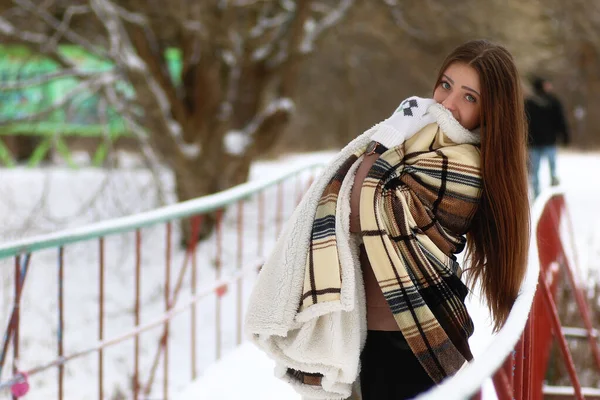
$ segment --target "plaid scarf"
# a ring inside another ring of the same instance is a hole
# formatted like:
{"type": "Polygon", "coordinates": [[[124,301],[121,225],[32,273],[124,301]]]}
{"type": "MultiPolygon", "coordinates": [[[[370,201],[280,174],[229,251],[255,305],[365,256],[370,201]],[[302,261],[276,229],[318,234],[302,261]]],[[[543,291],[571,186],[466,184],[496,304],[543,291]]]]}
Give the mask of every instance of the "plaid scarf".
{"type": "MultiPolygon", "coordinates": [[[[461,271],[454,254],[463,251],[466,241],[464,236],[476,211],[482,188],[478,150],[473,144],[458,144],[442,133],[443,125],[438,122],[426,126],[405,143],[391,147],[383,153],[370,170],[361,188],[360,205],[361,232],[368,257],[380,286],[400,329],[413,352],[432,379],[437,383],[458,371],[470,355],[462,354],[449,337],[459,335],[466,340],[473,333],[473,325],[463,302],[469,289],[460,281],[461,271]]],[[[350,169],[366,151],[366,146],[356,151],[337,171],[321,195],[312,226],[312,238],[306,258],[305,277],[299,312],[327,302],[340,301],[342,281],[336,236],[336,213],[342,182],[350,169]]]]}

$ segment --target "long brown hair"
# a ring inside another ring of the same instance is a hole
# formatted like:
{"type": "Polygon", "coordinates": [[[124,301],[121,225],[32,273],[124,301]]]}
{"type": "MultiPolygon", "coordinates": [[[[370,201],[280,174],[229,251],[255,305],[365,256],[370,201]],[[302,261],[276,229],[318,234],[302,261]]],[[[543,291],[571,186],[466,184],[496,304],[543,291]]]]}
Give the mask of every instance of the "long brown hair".
{"type": "Polygon", "coordinates": [[[483,179],[483,191],[479,206],[467,236],[467,249],[466,258],[470,264],[469,282],[481,279],[481,289],[488,302],[496,330],[503,326],[516,299],[526,271],[530,223],[527,178],[526,123],[522,91],[518,72],[511,54],[502,46],[483,40],[474,40],[461,45],[449,54],[441,66],[435,88],[439,85],[445,70],[453,63],[464,63],[475,69],[479,74],[481,93],[480,124],[481,146],[481,171],[483,179]]]}

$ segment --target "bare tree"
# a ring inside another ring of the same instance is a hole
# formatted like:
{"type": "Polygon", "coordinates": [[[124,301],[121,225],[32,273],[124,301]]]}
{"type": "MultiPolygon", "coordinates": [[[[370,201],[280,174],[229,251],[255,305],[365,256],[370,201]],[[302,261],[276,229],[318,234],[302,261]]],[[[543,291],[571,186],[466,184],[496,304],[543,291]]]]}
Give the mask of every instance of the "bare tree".
{"type": "Polygon", "coordinates": [[[353,0],[298,1],[236,0],[193,1],[179,0],[168,2],[129,0],[36,1],[32,0],[15,0],[6,5],[0,19],[0,34],[12,43],[24,44],[51,58],[61,66],[61,71],[37,79],[56,79],[67,76],[78,78],[81,84],[53,105],[28,118],[42,118],[57,109],[65,106],[81,91],[99,92],[126,121],[130,131],[139,138],[144,153],[167,164],[174,172],[178,197],[181,201],[222,190],[246,180],[251,160],[273,146],[293,111],[299,61],[313,53],[319,38],[342,19],[353,4],[353,0]],[[115,67],[108,71],[93,73],[85,72],[60,52],[61,43],[72,43],[84,49],[91,55],[110,62],[115,67]],[[180,53],[181,67],[177,80],[168,72],[167,49],[175,49],[180,53]],[[135,97],[126,96],[118,87],[125,81],[134,89],[135,97]]]}

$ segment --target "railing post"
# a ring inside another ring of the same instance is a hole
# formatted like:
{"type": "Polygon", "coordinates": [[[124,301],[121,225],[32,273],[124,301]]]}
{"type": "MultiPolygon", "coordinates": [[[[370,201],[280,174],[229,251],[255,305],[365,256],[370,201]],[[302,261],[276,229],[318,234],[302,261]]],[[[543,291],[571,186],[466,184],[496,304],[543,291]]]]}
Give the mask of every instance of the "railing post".
{"type": "MultiPolygon", "coordinates": [[[[215,259],[216,279],[217,280],[221,279],[222,252],[222,222],[223,210],[217,210],[216,215],[216,255],[215,259]]],[[[221,316],[221,296],[219,292],[216,292],[215,324],[216,346],[216,358],[217,360],[221,358],[222,337],[221,316]]]]}
{"type": "MultiPolygon", "coordinates": [[[[136,327],[140,324],[140,305],[141,267],[141,232],[139,228],[135,232],[135,307],[134,323],[136,327]]],[[[132,384],[133,388],[134,400],[139,400],[139,352],[140,344],[139,335],[135,335],[134,340],[134,365],[133,382],[132,384]]]]}
{"type": "Polygon", "coordinates": [[[514,398],[518,400],[526,399],[523,395],[523,377],[524,355],[524,339],[523,334],[517,344],[516,348],[514,365],[513,369],[514,381],[513,379],[514,384],[513,388],[514,394],[514,398]]]}
{"type": "MultiPolygon", "coordinates": [[[[98,338],[100,342],[104,340],[104,289],[105,271],[104,248],[104,238],[100,236],[99,241],[99,315],[98,338]]],[[[98,377],[99,383],[98,392],[99,400],[104,400],[104,395],[103,385],[104,379],[104,353],[102,348],[100,348],[98,354],[98,377]]]]}
{"type": "Polygon", "coordinates": [[[503,366],[496,372],[492,378],[495,389],[499,400],[513,400],[513,393],[511,385],[507,376],[505,367],[503,366]]]}
{"type": "MultiPolygon", "coordinates": [[[[20,256],[15,257],[15,269],[14,276],[15,274],[14,285],[15,291],[14,296],[16,308],[15,309],[15,314],[13,333],[13,375],[18,372],[19,346],[19,342],[20,308],[18,303],[20,299],[21,295],[21,269],[20,256]]],[[[13,400],[17,399],[14,395],[13,400]]]]}
{"type": "MultiPolygon", "coordinates": [[[[244,213],[244,203],[242,199],[238,203],[237,237],[238,241],[237,246],[237,269],[241,270],[243,266],[243,253],[244,221],[243,217],[244,213]]],[[[236,341],[237,345],[240,345],[242,341],[242,332],[243,296],[243,281],[241,277],[237,282],[237,288],[236,329],[236,341]]]]}
{"type": "Polygon", "coordinates": [[[593,334],[594,330],[591,318],[590,311],[581,287],[577,284],[565,253],[562,243],[560,243],[560,250],[561,254],[559,264],[566,273],[579,311],[587,334],[588,342],[598,373],[600,373],[600,350],[597,342],[598,338],[593,334]]]}
{"type": "MultiPolygon", "coordinates": [[[[165,251],[165,277],[164,294],[165,312],[169,311],[171,307],[170,300],[171,282],[170,284],[171,274],[171,254],[172,232],[172,226],[171,222],[167,222],[166,226],[165,251]]],[[[169,365],[169,321],[167,320],[164,325],[164,334],[162,340],[164,347],[163,372],[163,396],[164,400],[168,400],[169,365]]]]}
{"type": "Polygon", "coordinates": [[[523,385],[522,391],[524,400],[533,400],[533,388],[532,381],[534,364],[533,366],[533,338],[532,334],[533,326],[535,323],[535,316],[533,308],[530,312],[523,336],[524,346],[523,354],[524,360],[521,373],[523,385]]]}
{"type": "Polygon", "coordinates": [[[540,275],[539,284],[541,291],[541,295],[544,300],[547,309],[550,314],[550,318],[554,335],[558,342],[559,348],[563,356],[567,370],[574,388],[576,398],[580,400],[584,399],[582,392],[581,386],[574,367],[574,362],[572,358],[565,338],[562,332],[561,325],[558,313],[551,296],[549,288],[544,279],[540,275]]]}
{"type": "MultiPolygon", "coordinates": [[[[191,293],[194,297],[196,293],[196,251],[200,228],[202,221],[202,216],[196,216],[190,219],[192,236],[187,245],[183,264],[181,268],[173,292],[169,293],[168,308],[172,309],[176,304],[187,270],[189,264],[192,263],[191,280],[191,293]]],[[[163,328],[163,332],[159,342],[159,346],[153,360],[148,380],[145,386],[143,393],[146,397],[150,394],[162,352],[166,350],[168,332],[163,328]]],[[[196,378],[196,343],[195,339],[196,335],[196,306],[193,302],[190,307],[191,315],[191,347],[190,351],[191,357],[192,380],[196,378]]],[[[172,246],[172,243],[167,246],[172,246]]]]}
{"type": "Polygon", "coordinates": [[[59,247],[58,278],[58,308],[59,306],[58,315],[58,357],[60,363],[58,367],[58,399],[63,400],[64,364],[61,359],[64,355],[63,341],[64,339],[64,276],[64,247],[59,247]]]}
{"type": "MultiPolygon", "coordinates": [[[[19,279],[15,278],[15,283],[14,292],[15,296],[10,316],[5,333],[0,351],[0,377],[3,370],[8,353],[10,341],[14,336],[15,328],[19,319],[20,307],[20,302],[25,280],[27,274],[29,263],[32,255],[28,253],[24,255],[24,260],[23,262],[20,255],[15,255],[15,269],[18,264],[20,266],[20,270],[18,273],[19,279]]],[[[15,271],[15,276],[18,274],[15,271]]]]}
{"type": "MultiPolygon", "coordinates": [[[[198,238],[202,227],[203,219],[203,215],[193,217],[192,222],[192,243],[188,250],[191,260],[191,295],[195,297],[197,289],[197,267],[196,254],[198,238]]],[[[194,303],[191,308],[191,322],[190,320],[191,328],[191,347],[190,351],[191,355],[191,373],[192,379],[196,379],[197,375],[197,361],[196,363],[197,349],[196,339],[197,331],[197,317],[196,304],[194,303]]]]}

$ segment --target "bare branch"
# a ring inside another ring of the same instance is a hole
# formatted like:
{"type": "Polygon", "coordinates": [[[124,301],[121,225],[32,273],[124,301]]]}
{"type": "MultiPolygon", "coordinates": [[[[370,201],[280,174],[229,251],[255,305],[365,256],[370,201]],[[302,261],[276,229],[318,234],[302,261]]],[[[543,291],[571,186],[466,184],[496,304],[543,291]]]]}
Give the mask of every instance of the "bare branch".
{"type": "Polygon", "coordinates": [[[313,49],[314,43],[322,33],[336,24],[344,17],[353,4],[355,0],[339,0],[338,6],[330,9],[328,13],[318,21],[311,18],[307,20],[304,27],[305,29],[305,34],[300,49],[302,53],[310,53],[313,49]]]}
{"type": "Polygon", "coordinates": [[[122,19],[133,24],[145,26],[149,23],[148,19],[145,15],[133,12],[125,9],[116,4],[113,4],[115,10],[118,16],[122,19]]]}
{"type": "Polygon", "coordinates": [[[144,88],[152,98],[146,98],[142,92],[136,95],[144,97],[144,101],[151,101],[159,111],[161,124],[164,130],[161,134],[161,127],[155,127],[154,134],[159,135],[167,133],[174,148],[187,158],[195,158],[200,152],[200,147],[195,143],[189,144],[184,141],[182,126],[171,117],[171,106],[167,95],[164,90],[149,71],[147,64],[136,53],[125,29],[120,20],[118,11],[110,0],[91,0],[94,11],[104,23],[110,38],[110,52],[114,59],[125,66],[138,84],[137,90],[144,88]]]}
{"type": "Polygon", "coordinates": [[[285,38],[289,31],[295,17],[297,19],[296,6],[292,1],[291,5],[280,2],[276,4],[269,2],[263,5],[256,19],[255,25],[249,29],[247,33],[248,47],[252,52],[251,59],[255,62],[262,62],[271,59],[276,52],[282,47],[285,47],[285,38]]]}
{"type": "Polygon", "coordinates": [[[390,7],[391,13],[393,19],[397,26],[404,32],[410,36],[416,39],[427,41],[431,40],[430,36],[422,30],[416,28],[410,25],[405,19],[403,10],[401,8],[400,2],[396,0],[383,0],[384,3],[390,7]]]}
{"type": "Polygon", "coordinates": [[[219,114],[219,119],[223,121],[227,120],[230,118],[233,111],[233,104],[238,95],[239,89],[239,81],[241,74],[241,59],[243,56],[243,40],[233,29],[230,33],[230,40],[232,44],[232,50],[225,53],[223,57],[229,67],[230,71],[227,84],[227,93],[224,102],[220,105],[219,114]]]}
{"type": "Polygon", "coordinates": [[[97,75],[97,72],[88,72],[75,69],[66,69],[55,72],[38,75],[32,78],[0,83],[0,91],[16,90],[20,90],[31,87],[46,84],[53,80],[69,77],[86,78],[90,78],[97,75]]]}
{"type": "Polygon", "coordinates": [[[19,122],[29,122],[38,120],[47,116],[56,111],[61,109],[73,101],[74,98],[80,94],[85,93],[95,93],[102,87],[110,84],[117,80],[113,73],[102,73],[86,81],[80,83],[73,89],[63,96],[61,99],[50,106],[34,114],[25,115],[23,116],[4,120],[0,120],[0,126],[8,125],[19,122]]]}
{"type": "Polygon", "coordinates": [[[135,53],[126,33],[119,19],[118,12],[111,2],[100,0],[91,0],[91,5],[93,10],[101,21],[103,22],[109,36],[109,57],[119,63],[124,64],[127,68],[138,71],[145,71],[144,64],[135,53]]]}
{"type": "Polygon", "coordinates": [[[265,143],[265,136],[272,136],[273,130],[281,127],[281,122],[287,120],[294,108],[294,104],[292,100],[288,98],[280,98],[273,101],[259,113],[241,130],[231,130],[225,133],[222,139],[226,153],[236,156],[254,157],[258,151],[265,151],[261,144],[265,143]]]}
{"type": "Polygon", "coordinates": [[[104,91],[106,98],[114,109],[116,110],[126,123],[128,128],[134,135],[141,145],[141,150],[142,154],[146,160],[149,160],[151,165],[160,165],[159,161],[150,143],[148,134],[142,126],[136,121],[136,117],[130,108],[121,100],[114,87],[105,87],[104,91]]]}
{"type": "Polygon", "coordinates": [[[294,103],[292,99],[288,98],[280,98],[273,101],[263,110],[252,119],[248,125],[243,128],[243,134],[250,137],[255,135],[268,120],[276,114],[280,112],[284,112],[291,113],[294,108],[294,103]]]}
{"type": "Polygon", "coordinates": [[[10,23],[2,17],[0,17],[0,34],[11,37],[17,38],[23,41],[28,43],[32,43],[40,45],[44,45],[48,41],[48,37],[45,35],[33,32],[18,30],[10,23]]]}
{"type": "MultiPolygon", "coordinates": [[[[278,17],[274,18],[274,22],[271,26],[272,32],[267,32],[263,34],[261,39],[264,44],[257,47],[254,51],[252,57],[253,61],[260,61],[272,58],[276,50],[286,49],[282,42],[288,32],[290,22],[295,17],[294,13],[288,12],[281,12],[278,17]]],[[[251,35],[257,32],[251,33],[251,35]]]]}
{"type": "Polygon", "coordinates": [[[285,23],[289,20],[290,12],[284,12],[286,13],[281,13],[273,17],[269,17],[262,15],[258,18],[257,24],[250,30],[249,35],[254,38],[264,35],[267,31],[275,28],[279,28],[285,23]]]}
{"type": "MultiPolygon", "coordinates": [[[[73,43],[82,47],[91,54],[94,54],[102,58],[108,57],[105,51],[95,46],[86,39],[66,26],[40,7],[35,4],[30,0],[13,0],[14,3],[31,12],[39,17],[51,27],[58,32],[63,31],[64,37],[73,43]]],[[[49,40],[48,45],[56,44],[50,41],[49,40]]]]}
{"type": "Polygon", "coordinates": [[[0,35],[4,35],[15,39],[26,45],[33,45],[37,46],[40,52],[47,55],[50,58],[65,68],[69,69],[73,69],[77,68],[73,61],[65,57],[55,48],[49,50],[46,44],[49,40],[49,37],[45,35],[37,33],[20,30],[15,28],[15,26],[10,23],[4,18],[0,17],[0,35]]]}
{"type": "Polygon", "coordinates": [[[242,7],[253,6],[265,2],[265,0],[234,0],[231,2],[231,6],[238,7],[242,7]]]}
{"type": "Polygon", "coordinates": [[[51,48],[56,47],[64,35],[66,35],[69,28],[71,19],[75,15],[85,14],[91,12],[90,6],[86,5],[81,5],[77,6],[69,6],[66,11],[63,19],[55,33],[50,40],[47,45],[51,48]]]}

